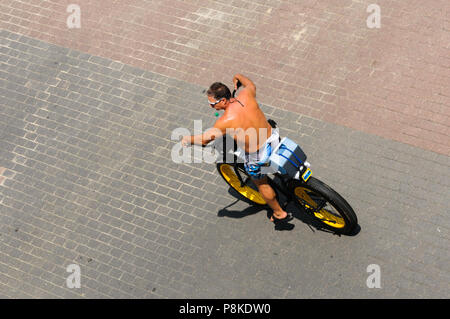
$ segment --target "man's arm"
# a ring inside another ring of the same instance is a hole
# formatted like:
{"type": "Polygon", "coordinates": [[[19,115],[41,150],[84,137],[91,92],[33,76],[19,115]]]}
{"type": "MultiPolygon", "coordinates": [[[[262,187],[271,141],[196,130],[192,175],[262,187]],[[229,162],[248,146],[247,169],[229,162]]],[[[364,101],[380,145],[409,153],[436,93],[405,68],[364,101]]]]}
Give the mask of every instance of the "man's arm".
{"type": "Polygon", "coordinates": [[[243,75],[241,74],[236,74],[233,79],[233,81],[235,89],[237,89],[237,81],[240,81],[246,90],[254,96],[256,96],[256,87],[254,83],[249,79],[243,75]]]}
{"type": "Polygon", "coordinates": [[[204,146],[206,145],[215,139],[222,136],[226,133],[226,123],[223,119],[219,119],[215,124],[214,127],[207,130],[202,134],[195,135],[191,136],[184,136],[181,142],[183,146],[194,145],[199,145],[204,146]]]}

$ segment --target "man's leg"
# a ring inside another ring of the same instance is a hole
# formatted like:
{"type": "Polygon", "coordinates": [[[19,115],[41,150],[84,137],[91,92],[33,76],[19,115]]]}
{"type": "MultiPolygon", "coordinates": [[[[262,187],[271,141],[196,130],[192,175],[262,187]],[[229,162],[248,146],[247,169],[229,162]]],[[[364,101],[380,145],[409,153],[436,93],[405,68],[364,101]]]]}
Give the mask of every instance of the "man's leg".
{"type": "MultiPolygon", "coordinates": [[[[260,179],[252,179],[256,186],[257,186],[260,193],[265,200],[269,206],[273,211],[273,215],[278,219],[282,219],[286,217],[288,213],[284,211],[279,204],[276,198],[276,194],[272,187],[268,184],[267,177],[264,177],[260,179]]],[[[271,220],[273,221],[272,217],[271,220]]]]}

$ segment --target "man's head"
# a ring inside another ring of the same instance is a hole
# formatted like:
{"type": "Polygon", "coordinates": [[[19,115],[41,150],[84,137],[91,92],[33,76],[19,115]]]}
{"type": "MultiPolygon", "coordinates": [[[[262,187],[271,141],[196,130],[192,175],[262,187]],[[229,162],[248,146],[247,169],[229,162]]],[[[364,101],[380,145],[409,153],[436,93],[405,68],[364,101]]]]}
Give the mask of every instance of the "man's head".
{"type": "Polygon", "coordinates": [[[210,87],[207,92],[208,99],[211,107],[214,107],[216,110],[225,109],[228,104],[229,104],[229,100],[231,97],[231,93],[228,87],[222,83],[218,82],[214,82],[210,87]]]}

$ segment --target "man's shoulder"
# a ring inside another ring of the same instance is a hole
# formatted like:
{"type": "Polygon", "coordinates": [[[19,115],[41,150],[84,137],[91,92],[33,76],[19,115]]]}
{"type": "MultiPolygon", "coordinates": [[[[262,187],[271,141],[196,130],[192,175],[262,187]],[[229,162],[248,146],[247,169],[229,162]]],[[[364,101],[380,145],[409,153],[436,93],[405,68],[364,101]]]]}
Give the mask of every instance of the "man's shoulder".
{"type": "Polygon", "coordinates": [[[233,114],[225,114],[218,118],[214,126],[220,128],[225,128],[232,127],[234,123],[234,119],[235,121],[233,114]]]}
{"type": "Polygon", "coordinates": [[[247,90],[243,89],[236,98],[242,105],[247,106],[257,106],[258,104],[257,100],[255,95],[247,90]]]}

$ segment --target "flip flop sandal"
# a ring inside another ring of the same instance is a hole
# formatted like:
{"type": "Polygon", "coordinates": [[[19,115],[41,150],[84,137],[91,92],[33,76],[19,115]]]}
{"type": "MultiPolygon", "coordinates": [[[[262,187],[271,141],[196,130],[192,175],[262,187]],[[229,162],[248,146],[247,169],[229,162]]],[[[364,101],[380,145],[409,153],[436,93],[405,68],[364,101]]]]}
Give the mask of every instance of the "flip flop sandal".
{"type": "Polygon", "coordinates": [[[272,214],[273,221],[276,225],[281,223],[285,223],[290,221],[294,218],[293,217],[291,213],[287,213],[287,216],[285,218],[279,219],[277,218],[273,215],[272,214]]]}

